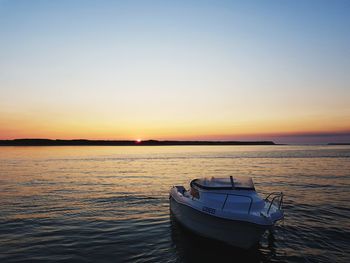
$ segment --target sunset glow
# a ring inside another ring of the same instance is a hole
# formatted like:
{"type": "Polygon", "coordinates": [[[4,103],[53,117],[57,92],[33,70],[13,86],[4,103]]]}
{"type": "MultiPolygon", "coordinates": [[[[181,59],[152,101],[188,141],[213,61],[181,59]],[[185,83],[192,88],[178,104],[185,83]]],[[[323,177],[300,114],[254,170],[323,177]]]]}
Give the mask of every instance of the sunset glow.
{"type": "Polygon", "coordinates": [[[210,2],[193,1],[148,3],[144,1],[129,2],[107,1],[100,2],[80,1],[0,1],[0,139],[28,138],[95,139],[126,139],[231,140],[272,140],[283,143],[332,142],[350,142],[350,68],[349,5],[348,1],[293,1],[283,4],[273,1],[252,3],[210,2]]]}

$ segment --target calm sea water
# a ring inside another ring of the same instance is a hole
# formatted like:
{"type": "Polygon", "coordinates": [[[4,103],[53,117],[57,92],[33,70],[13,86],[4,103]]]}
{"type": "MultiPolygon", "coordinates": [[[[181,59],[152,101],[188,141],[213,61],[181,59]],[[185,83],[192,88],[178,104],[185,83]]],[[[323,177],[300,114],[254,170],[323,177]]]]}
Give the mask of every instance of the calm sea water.
{"type": "Polygon", "coordinates": [[[350,146],[237,146],[107,147],[74,147],[0,147],[0,262],[197,262],[350,262],[350,146]],[[204,176],[230,176],[240,175],[253,177],[257,191],[263,195],[273,191],[283,191],[285,195],[285,220],[276,226],[272,232],[265,234],[258,246],[248,251],[237,249],[214,241],[199,237],[178,225],[169,214],[168,190],[173,184],[187,186],[191,179],[204,176]]]}

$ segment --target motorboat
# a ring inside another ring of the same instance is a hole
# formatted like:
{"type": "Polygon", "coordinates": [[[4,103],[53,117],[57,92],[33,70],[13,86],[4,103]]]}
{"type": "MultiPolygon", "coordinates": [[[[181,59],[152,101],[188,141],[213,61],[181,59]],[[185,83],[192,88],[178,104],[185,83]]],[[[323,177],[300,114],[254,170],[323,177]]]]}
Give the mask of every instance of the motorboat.
{"type": "Polygon", "coordinates": [[[272,228],[278,220],[282,220],[284,216],[283,207],[283,192],[275,192],[268,194],[264,199],[256,192],[252,178],[242,177],[230,177],[224,178],[201,178],[192,180],[190,184],[190,189],[186,190],[184,186],[173,186],[170,191],[170,209],[176,220],[185,227],[202,236],[218,240],[241,248],[248,249],[258,243],[265,231],[272,228]]]}

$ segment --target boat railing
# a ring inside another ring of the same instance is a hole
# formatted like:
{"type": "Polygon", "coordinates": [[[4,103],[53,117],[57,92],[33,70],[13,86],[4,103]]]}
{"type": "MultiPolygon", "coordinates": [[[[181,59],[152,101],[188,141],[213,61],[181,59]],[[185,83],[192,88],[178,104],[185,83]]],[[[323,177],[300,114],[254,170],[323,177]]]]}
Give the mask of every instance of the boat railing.
{"type": "Polygon", "coordinates": [[[233,194],[226,194],[226,197],[222,206],[221,210],[223,210],[226,204],[226,202],[229,196],[236,196],[245,197],[250,199],[250,202],[248,210],[248,213],[249,215],[252,207],[253,202],[253,198],[252,197],[247,195],[233,194]]]}
{"type": "Polygon", "coordinates": [[[283,205],[283,199],[284,195],[283,192],[273,192],[269,194],[268,194],[264,200],[269,203],[269,207],[267,211],[267,215],[268,214],[274,202],[278,201],[278,209],[281,210],[283,205]]]}

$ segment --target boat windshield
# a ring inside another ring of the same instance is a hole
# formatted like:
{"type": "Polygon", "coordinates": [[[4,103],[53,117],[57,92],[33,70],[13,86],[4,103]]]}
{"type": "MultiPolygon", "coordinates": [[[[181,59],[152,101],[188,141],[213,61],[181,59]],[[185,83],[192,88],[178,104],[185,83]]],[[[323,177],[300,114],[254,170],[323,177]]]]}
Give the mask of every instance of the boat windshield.
{"type": "Polygon", "coordinates": [[[255,190],[254,184],[253,183],[252,178],[248,177],[237,177],[217,178],[213,177],[211,178],[204,178],[194,179],[191,183],[191,187],[195,186],[202,189],[209,190],[255,190]]]}

